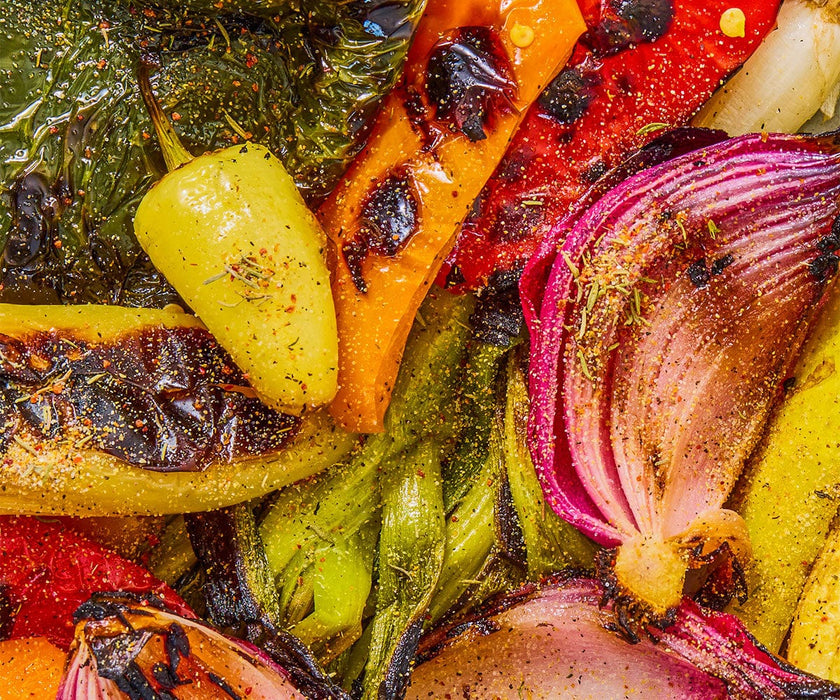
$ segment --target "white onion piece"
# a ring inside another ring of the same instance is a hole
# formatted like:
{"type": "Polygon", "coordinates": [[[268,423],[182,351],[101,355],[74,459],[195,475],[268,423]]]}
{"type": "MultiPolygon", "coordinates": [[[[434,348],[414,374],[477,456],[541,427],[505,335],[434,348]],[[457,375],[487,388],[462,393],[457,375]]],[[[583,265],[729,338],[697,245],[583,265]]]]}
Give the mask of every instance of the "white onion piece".
{"type": "Polygon", "coordinates": [[[785,0],[778,16],[778,24],[736,75],[713,95],[693,121],[694,125],[725,130],[732,136],[755,132],[771,132],[794,133],[821,108],[825,108],[829,117],[833,111],[836,98],[835,88],[840,78],[840,4],[837,0],[821,3],[804,0],[785,0]]]}

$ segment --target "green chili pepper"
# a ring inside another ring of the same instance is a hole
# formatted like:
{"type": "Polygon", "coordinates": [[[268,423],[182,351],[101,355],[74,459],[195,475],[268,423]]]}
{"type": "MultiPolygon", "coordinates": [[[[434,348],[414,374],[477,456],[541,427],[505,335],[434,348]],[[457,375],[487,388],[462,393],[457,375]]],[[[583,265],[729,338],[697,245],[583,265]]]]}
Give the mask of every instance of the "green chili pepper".
{"type": "Polygon", "coordinates": [[[141,90],[152,118],[170,172],[145,195],[137,211],[134,224],[135,235],[152,261],[188,303],[248,377],[249,383],[269,405],[296,413],[331,401],[337,390],[338,339],[329,275],[324,258],[325,236],[280,161],[264,147],[252,142],[193,158],[182,148],[180,141],[152,95],[146,70],[140,69],[141,90]]]}

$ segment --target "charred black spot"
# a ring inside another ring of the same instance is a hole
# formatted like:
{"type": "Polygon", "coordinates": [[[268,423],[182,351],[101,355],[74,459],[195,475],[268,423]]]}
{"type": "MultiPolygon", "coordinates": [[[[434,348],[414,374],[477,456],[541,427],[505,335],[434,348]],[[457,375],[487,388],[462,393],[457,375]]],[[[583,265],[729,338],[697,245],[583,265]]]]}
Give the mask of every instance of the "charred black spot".
{"type": "Polygon", "coordinates": [[[715,260],[712,264],[710,270],[711,275],[715,276],[720,274],[735,261],[733,255],[728,253],[715,260]]]}
{"type": "Polygon", "coordinates": [[[840,262],[840,258],[832,252],[827,252],[820,255],[809,263],[809,270],[812,276],[819,282],[823,282],[834,276],[838,270],[838,265],[840,262]]]}
{"type": "Polygon", "coordinates": [[[161,700],[161,695],[154,688],[135,663],[131,662],[119,675],[111,676],[105,674],[98,667],[99,676],[113,680],[119,689],[128,696],[129,700],[161,700]]]}
{"type": "Polygon", "coordinates": [[[378,698],[399,698],[404,697],[411,669],[416,653],[420,636],[423,628],[423,622],[421,618],[411,623],[405,630],[396,645],[393,654],[386,670],[384,678],[378,690],[378,698]]]}
{"type": "Polygon", "coordinates": [[[165,690],[171,690],[183,683],[177,676],[170,666],[161,662],[156,662],[152,668],[152,675],[156,682],[165,690]]]}
{"type": "Polygon", "coordinates": [[[783,382],[782,387],[784,392],[789,392],[795,387],[796,383],[796,377],[787,377],[783,382]]]}
{"type": "Polygon", "coordinates": [[[7,443],[12,435],[41,440],[61,437],[69,432],[82,434],[86,444],[137,466],[155,470],[199,470],[215,462],[229,462],[241,456],[271,453],[280,450],[295,433],[298,419],[273,411],[247,392],[247,381],[225,352],[203,328],[155,329],[124,335],[111,345],[93,345],[52,333],[33,334],[22,340],[0,335],[0,382],[5,388],[0,395],[0,425],[7,443]]]}
{"type": "Polygon", "coordinates": [[[474,336],[477,341],[507,348],[522,331],[524,321],[518,291],[517,282],[521,271],[512,271],[502,275],[494,276],[481,296],[481,300],[470,320],[473,330],[474,336]],[[509,279],[514,279],[513,284],[506,284],[509,279]]]}
{"type": "Polygon", "coordinates": [[[419,205],[415,194],[411,176],[406,170],[402,169],[389,175],[382,181],[374,185],[363,203],[361,213],[361,224],[357,236],[343,246],[342,251],[356,287],[363,292],[367,290],[362,271],[362,263],[369,254],[394,257],[410,239],[417,230],[418,226],[419,205]]]}
{"type": "Polygon", "coordinates": [[[526,543],[517,511],[514,504],[508,480],[504,478],[497,495],[494,511],[495,525],[499,542],[503,553],[510,559],[518,564],[523,568],[527,566],[526,551],[526,543]]]}
{"type": "Polygon", "coordinates": [[[15,616],[15,606],[10,596],[11,587],[3,582],[0,586],[0,641],[10,638],[14,624],[15,616]]]}
{"type": "Polygon", "coordinates": [[[538,103],[546,112],[561,124],[570,124],[584,115],[592,99],[592,92],[583,75],[575,68],[567,68],[559,73],[539,96],[538,103]]]}
{"type": "Polygon", "coordinates": [[[635,33],[644,41],[654,42],[666,34],[674,17],[673,0],[619,0],[614,5],[616,14],[633,28],[635,33]]]}
{"type": "Polygon", "coordinates": [[[453,35],[440,40],[432,50],[428,62],[425,88],[430,101],[435,107],[435,120],[445,123],[450,130],[461,132],[474,142],[486,138],[484,128],[491,114],[496,110],[504,108],[512,96],[516,87],[507,55],[496,32],[487,26],[462,27],[453,35]]]}
{"type": "Polygon", "coordinates": [[[208,680],[221,689],[234,700],[241,700],[239,695],[234,690],[226,681],[215,673],[209,672],[208,675],[208,680]]]}
{"type": "Polygon", "coordinates": [[[818,240],[817,245],[818,249],[824,252],[832,252],[840,248],[840,217],[836,217],[833,223],[830,232],[818,240]]]}
{"type": "Polygon", "coordinates": [[[12,223],[0,260],[0,300],[11,301],[23,300],[29,303],[58,303],[58,295],[53,285],[58,265],[53,244],[60,204],[43,175],[33,171],[19,179],[13,186],[10,194],[11,200],[12,223]]]}
{"type": "Polygon", "coordinates": [[[490,235],[494,241],[505,243],[522,240],[529,237],[542,220],[543,203],[539,200],[520,200],[514,201],[505,201],[499,208],[495,215],[489,228],[490,235]]]}
{"type": "Polygon", "coordinates": [[[383,2],[372,2],[358,3],[359,7],[364,7],[364,17],[360,17],[362,25],[366,32],[378,38],[406,39],[410,37],[413,26],[408,17],[409,6],[404,3],[387,0],[383,2]]]}
{"type": "Polygon", "coordinates": [[[385,180],[377,184],[368,195],[362,208],[362,221],[360,233],[371,251],[377,254],[391,257],[397,253],[417,230],[418,218],[418,203],[414,193],[412,180],[408,172],[390,174],[385,180]]]}
{"type": "MultiPolygon", "coordinates": [[[[190,643],[186,633],[180,624],[173,622],[168,629],[167,642],[167,647],[171,646],[174,651],[185,658],[189,656],[190,652],[190,643]]],[[[171,665],[173,669],[177,669],[177,663],[171,665]]]]}
{"type": "Polygon", "coordinates": [[[142,651],[151,636],[147,631],[127,631],[112,637],[102,637],[91,640],[90,645],[92,653],[97,663],[97,672],[102,677],[116,680],[130,672],[136,658],[142,651]]]}
{"type": "Polygon", "coordinates": [[[534,150],[529,144],[516,142],[507,152],[499,167],[494,175],[494,179],[502,180],[508,182],[516,181],[522,178],[528,170],[534,158],[534,150]]]}
{"type": "Polygon", "coordinates": [[[608,169],[607,165],[603,160],[598,160],[593,163],[582,173],[581,178],[584,182],[592,184],[596,182],[607,173],[608,169]]]}
{"type": "Polygon", "coordinates": [[[690,265],[687,269],[687,274],[691,283],[697,288],[702,288],[708,285],[711,278],[705,258],[700,258],[690,265]]]}
{"type": "Polygon", "coordinates": [[[666,34],[670,27],[674,17],[673,0],[613,0],[606,9],[600,23],[586,34],[583,40],[592,48],[594,53],[599,56],[609,56],[620,52],[636,44],[655,42],[666,34]]]}
{"type": "Polygon", "coordinates": [[[448,288],[454,287],[464,283],[466,279],[461,268],[457,265],[453,265],[449,270],[446,276],[445,286],[448,288]]]}

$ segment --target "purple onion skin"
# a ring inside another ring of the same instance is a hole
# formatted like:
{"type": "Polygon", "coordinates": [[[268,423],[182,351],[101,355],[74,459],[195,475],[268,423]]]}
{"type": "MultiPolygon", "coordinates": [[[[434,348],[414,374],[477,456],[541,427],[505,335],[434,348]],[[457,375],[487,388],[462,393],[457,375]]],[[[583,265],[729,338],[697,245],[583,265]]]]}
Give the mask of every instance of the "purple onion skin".
{"type": "MultiPolygon", "coordinates": [[[[604,546],[615,547],[631,541],[687,542],[704,545],[705,530],[713,531],[722,517],[730,531],[737,516],[721,510],[822,300],[827,280],[836,272],[840,240],[832,232],[840,195],[840,157],[835,139],[776,135],[750,135],[708,145],[632,176],[560,224],[526,269],[519,286],[531,335],[530,385],[532,401],[529,444],[548,502],[559,515],[604,546]]],[[[728,531],[713,544],[737,538],[728,531]]],[[[670,564],[680,567],[681,550],[670,564]]]]}
{"type": "Polygon", "coordinates": [[[420,661],[411,678],[407,698],[565,698],[672,698],[705,700],[721,698],[744,700],[821,697],[840,697],[839,687],[794,669],[762,648],[733,615],[706,612],[686,598],[674,612],[671,624],[663,628],[649,627],[633,645],[620,633],[622,623],[613,607],[601,605],[606,590],[596,579],[559,576],[539,586],[532,585],[492,603],[486,610],[433,631],[421,643],[420,661]]]}

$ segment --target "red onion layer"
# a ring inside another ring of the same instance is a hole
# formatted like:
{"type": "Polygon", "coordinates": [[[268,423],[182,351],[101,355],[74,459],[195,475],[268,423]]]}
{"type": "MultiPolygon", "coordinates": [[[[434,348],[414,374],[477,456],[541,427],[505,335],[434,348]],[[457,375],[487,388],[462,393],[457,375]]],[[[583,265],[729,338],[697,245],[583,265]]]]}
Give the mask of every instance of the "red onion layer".
{"type": "MultiPolygon", "coordinates": [[[[119,700],[139,698],[154,700],[172,700],[176,698],[275,700],[314,698],[339,700],[347,696],[317,671],[301,681],[301,668],[311,665],[309,658],[295,661],[294,672],[280,666],[265,653],[247,642],[226,637],[200,621],[180,617],[162,608],[157,600],[116,593],[96,595],[78,609],[76,635],[64,677],[57,694],[57,700],[119,700]]],[[[284,655],[299,651],[295,648],[281,650],[284,655]]]]}
{"type": "Polygon", "coordinates": [[[674,611],[673,620],[666,628],[649,627],[638,643],[631,644],[618,632],[621,623],[613,608],[599,606],[605,592],[599,581],[583,578],[572,578],[529,587],[496,603],[491,611],[456,622],[431,634],[420,644],[425,660],[414,670],[406,698],[569,698],[673,698],[688,699],[737,698],[741,700],[812,697],[838,697],[840,688],[799,671],[764,650],[747,632],[735,616],[705,612],[687,599],[674,611]]]}
{"type": "Polygon", "coordinates": [[[833,139],[751,134],[708,146],[632,176],[582,213],[565,221],[526,270],[521,287],[532,339],[530,382],[532,406],[529,442],[548,501],[557,513],[603,545],[620,547],[616,564],[619,582],[660,613],[679,603],[684,575],[692,556],[704,555],[725,544],[742,558],[750,554],[745,528],[737,515],[721,509],[760,431],[832,274],[837,272],[840,229],[833,231],[840,193],[840,157],[833,139]],[[547,283],[542,272],[550,264],[547,283]]]}

